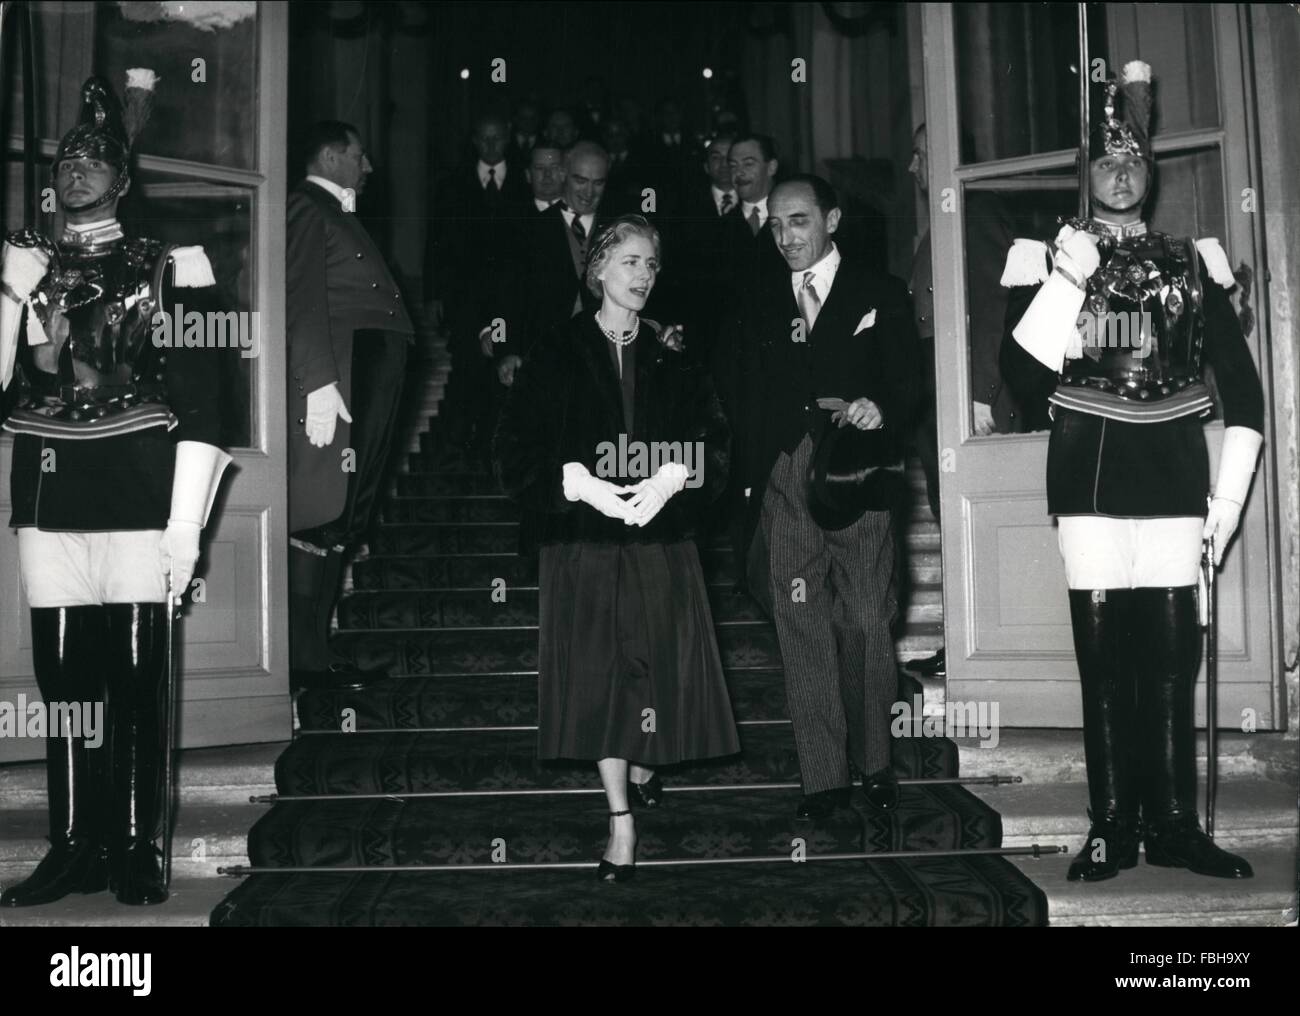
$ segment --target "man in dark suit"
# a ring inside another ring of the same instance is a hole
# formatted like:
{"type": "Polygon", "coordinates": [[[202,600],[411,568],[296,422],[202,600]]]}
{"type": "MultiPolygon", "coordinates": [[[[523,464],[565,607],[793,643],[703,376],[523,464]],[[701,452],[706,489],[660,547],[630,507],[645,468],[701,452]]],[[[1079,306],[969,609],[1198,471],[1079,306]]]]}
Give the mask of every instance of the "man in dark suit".
{"type": "Polygon", "coordinates": [[[544,131],[545,140],[565,151],[580,139],[577,123],[573,114],[570,110],[561,107],[551,111],[547,119],[544,131]]]}
{"type": "Polygon", "coordinates": [[[504,334],[489,334],[497,359],[498,379],[506,386],[512,385],[514,373],[531,344],[584,308],[594,310],[598,303],[583,283],[589,241],[602,222],[598,214],[607,183],[609,162],[607,153],[596,144],[584,141],[576,143],[565,155],[564,199],[520,224],[515,266],[500,277],[495,300],[497,308],[506,308],[504,334]]]}
{"type": "Polygon", "coordinates": [[[361,683],[362,675],[338,673],[331,668],[327,639],[345,553],[368,529],[390,452],[407,357],[414,330],[394,278],[370,235],[355,216],[356,201],[372,168],[355,127],[331,120],[312,127],[305,148],[307,178],[293,189],[287,203],[286,259],[289,387],[289,486],[291,667],[296,688],[361,683]]]}
{"type": "Polygon", "coordinates": [[[627,126],[622,120],[615,118],[605,118],[601,131],[601,142],[609,156],[609,172],[603,206],[608,217],[612,218],[625,213],[642,213],[642,191],[648,182],[645,171],[638,158],[629,148],[630,134],[627,126]]]}
{"type": "Polygon", "coordinates": [[[540,115],[537,104],[532,99],[524,99],[515,106],[512,122],[512,131],[506,159],[514,170],[521,172],[527,167],[530,154],[533,148],[542,140],[540,132],[540,115]]]}
{"type": "Polygon", "coordinates": [[[544,141],[532,148],[524,174],[531,190],[532,206],[535,212],[542,213],[562,199],[565,179],[564,154],[560,149],[544,141]]]}
{"type": "Polygon", "coordinates": [[[753,495],[761,499],[763,532],[768,546],[772,598],[804,791],[798,817],[818,820],[849,801],[850,762],[863,774],[867,800],[884,810],[897,805],[898,788],[890,767],[889,709],[898,688],[890,627],[895,616],[893,531],[889,511],[867,511],[841,529],[824,529],[812,518],[807,477],[816,441],[828,425],[853,426],[863,430],[906,427],[914,410],[918,380],[910,308],[902,281],[873,273],[860,262],[841,257],[832,239],[841,217],[833,188],[818,177],[800,174],[776,186],[768,203],[771,234],[789,270],[781,286],[763,288],[741,306],[747,431],[757,446],[747,465],[753,495]],[[839,398],[847,405],[830,420],[818,400],[839,398]]]}
{"type": "Polygon", "coordinates": [[[761,285],[788,270],[774,244],[768,227],[768,199],[774,185],[779,165],[775,143],[768,135],[750,134],[737,137],[728,150],[728,164],[739,203],[722,218],[724,244],[727,252],[726,263],[732,271],[728,284],[733,291],[740,291],[758,281],[761,285]]]}
{"type": "Polygon", "coordinates": [[[432,258],[432,291],[444,306],[444,324],[449,328],[452,369],[443,413],[451,446],[462,448],[473,462],[488,457],[495,415],[493,371],[482,355],[478,335],[483,324],[492,319],[491,304],[496,281],[506,268],[514,238],[515,225],[528,207],[529,189],[521,174],[510,167],[505,157],[510,137],[509,126],[503,117],[489,113],[478,118],[471,139],[477,160],[448,176],[439,186],[432,258]]]}

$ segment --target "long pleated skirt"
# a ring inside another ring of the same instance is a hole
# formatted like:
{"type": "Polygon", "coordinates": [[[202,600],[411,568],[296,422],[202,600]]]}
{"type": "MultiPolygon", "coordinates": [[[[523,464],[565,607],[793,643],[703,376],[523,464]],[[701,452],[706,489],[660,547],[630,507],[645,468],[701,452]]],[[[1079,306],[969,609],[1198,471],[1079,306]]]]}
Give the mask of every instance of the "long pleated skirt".
{"type": "Polygon", "coordinates": [[[617,545],[582,543],[543,546],[540,558],[539,757],[587,760],[622,758],[651,767],[738,753],[739,742],[713,628],[705,583],[694,542],[617,545]]]}

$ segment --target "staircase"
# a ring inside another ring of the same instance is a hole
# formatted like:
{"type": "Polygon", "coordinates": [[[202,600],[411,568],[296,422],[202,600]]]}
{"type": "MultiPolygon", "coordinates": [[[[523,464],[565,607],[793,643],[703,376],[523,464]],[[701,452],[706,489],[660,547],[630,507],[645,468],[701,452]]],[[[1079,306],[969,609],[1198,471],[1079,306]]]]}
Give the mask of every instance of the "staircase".
{"type": "MultiPolygon", "coordinates": [[[[816,829],[794,823],[800,789],[775,631],[747,598],[733,595],[730,554],[712,546],[703,555],[717,635],[744,749],[738,757],[664,770],[668,796],[662,808],[638,814],[640,874],[632,884],[603,886],[592,877],[607,837],[606,807],[594,765],[539,763],[535,757],[538,603],[536,565],[517,556],[517,511],[487,476],[441,445],[439,420],[432,421],[396,482],[366,556],[351,566],[351,593],[340,604],[332,647],[338,658],[358,668],[387,667],[392,679],[358,692],[307,692],[298,699],[298,736],[275,762],[276,799],[248,835],[248,856],[256,871],[213,910],[214,925],[421,924],[700,924],[1001,925],[1045,923],[1042,893],[1003,857],[975,854],[864,861],[842,855],[977,850],[999,847],[1003,832],[998,814],[964,788],[953,784],[907,784],[898,814],[881,816],[860,797],[816,829]]],[[[940,644],[937,528],[907,537],[918,580],[900,632],[900,655],[926,655],[940,644]]],[[[905,777],[933,779],[957,774],[957,746],[940,738],[897,741],[894,766],[905,777]]],[[[911,698],[921,687],[901,674],[900,694],[911,698]]]]}
{"type": "MultiPolygon", "coordinates": [[[[641,871],[631,884],[601,887],[591,874],[606,838],[605,807],[593,766],[539,765],[535,759],[537,594],[535,571],[513,553],[514,511],[489,478],[469,471],[439,447],[436,411],[447,369],[434,349],[411,407],[411,441],[368,554],[351,567],[351,592],[339,605],[335,649],[344,660],[391,667],[394,680],[363,692],[303,695],[297,703],[297,734],[291,743],[182,752],[172,900],[158,908],[124,908],[105,893],[0,915],[0,925],[631,924],[1042,924],[1133,924],[1282,924],[1295,921],[1296,780],[1294,766],[1262,764],[1257,745],[1274,734],[1222,740],[1218,839],[1252,860],[1257,878],[1234,884],[1141,865],[1107,884],[1084,886],[1064,881],[1069,856],[826,860],[845,853],[1063,844],[1078,850],[1087,830],[1083,745],[1078,731],[1004,730],[997,748],[933,739],[896,742],[895,767],[908,778],[997,773],[1021,775],[1025,783],[1007,786],[907,785],[901,810],[886,820],[860,799],[816,830],[793,823],[798,777],[774,632],[746,600],[731,595],[727,553],[712,547],[704,556],[717,632],[744,749],[739,757],[664,772],[669,792],[663,808],[638,814],[641,871]],[[275,870],[235,884],[216,869],[248,864],[275,870]],[[492,597],[494,579],[504,579],[505,601],[492,597]],[[279,793],[273,806],[248,800],[279,793]]],[[[930,654],[942,643],[938,531],[926,507],[919,470],[914,469],[905,609],[898,640],[900,660],[930,654]]],[[[43,765],[0,766],[0,886],[28,873],[46,850],[43,765]]],[[[926,712],[942,712],[942,680],[925,686],[926,712]]],[[[900,695],[910,701],[921,685],[900,675],[900,695]]]]}

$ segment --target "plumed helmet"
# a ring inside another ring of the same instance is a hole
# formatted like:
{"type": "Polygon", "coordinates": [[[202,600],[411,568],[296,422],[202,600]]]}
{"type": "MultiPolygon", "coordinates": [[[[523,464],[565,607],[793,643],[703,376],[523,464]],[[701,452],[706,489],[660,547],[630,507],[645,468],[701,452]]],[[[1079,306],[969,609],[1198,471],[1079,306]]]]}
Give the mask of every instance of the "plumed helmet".
{"type": "Polygon", "coordinates": [[[77,212],[89,210],[112,201],[120,194],[130,180],[129,169],[133,144],[148,119],[152,102],[152,92],[158,78],[152,70],[137,68],[128,71],[125,109],[104,78],[91,77],[81,86],[82,106],[77,124],[63,136],[56,154],[55,165],[67,159],[98,159],[117,169],[117,176],[109,190],[97,200],[81,206],[69,206],[64,210],[77,212]]]}
{"type": "Polygon", "coordinates": [[[1096,159],[1105,155],[1132,154],[1141,156],[1149,162],[1153,160],[1151,144],[1152,94],[1151,66],[1144,62],[1135,60],[1125,64],[1118,78],[1107,81],[1105,85],[1105,102],[1100,116],[1093,126],[1090,138],[1089,159],[1096,159]]]}

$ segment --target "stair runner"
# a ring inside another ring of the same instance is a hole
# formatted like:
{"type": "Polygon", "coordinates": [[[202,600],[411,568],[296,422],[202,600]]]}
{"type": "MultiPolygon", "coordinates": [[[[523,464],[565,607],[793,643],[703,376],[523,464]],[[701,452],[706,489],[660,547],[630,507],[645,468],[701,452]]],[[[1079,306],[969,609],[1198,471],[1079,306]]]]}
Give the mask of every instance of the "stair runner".
{"type": "MultiPolygon", "coordinates": [[[[856,788],[852,805],[815,827],[794,821],[799,777],[775,631],[746,597],[731,593],[730,555],[712,548],[704,556],[715,626],[743,746],[738,756],[663,770],[668,792],[660,808],[637,812],[639,876],[629,883],[602,885],[593,876],[608,836],[607,809],[594,765],[542,763],[536,759],[538,596],[535,565],[515,555],[517,514],[486,474],[438,448],[436,419],[387,504],[368,557],[352,566],[353,592],[340,603],[333,651],[340,660],[362,669],[387,667],[391,679],[359,691],[307,691],[298,700],[299,733],[274,766],[278,799],[249,833],[248,854],[253,867],[310,869],[250,875],[215,908],[213,926],[425,925],[736,925],[993,926],[1047,924],[1047,898],[1013,863],[991,854],[927,857],[924,852],[997,848],[1003,835],[999,814],[958,784],[904,784],[900,808],[887,816],[870,807],[856,788]],[[860,852],[916,852],[916,857],[883,860],[835,859],[860,852]]],[[[893,741],[893,767],[902,778],[957,776],[957,747],[946,739],[914,738],[893,741]]],[[[921,687],[900,671],[900,696],[910,702],[921,687]]]]}

